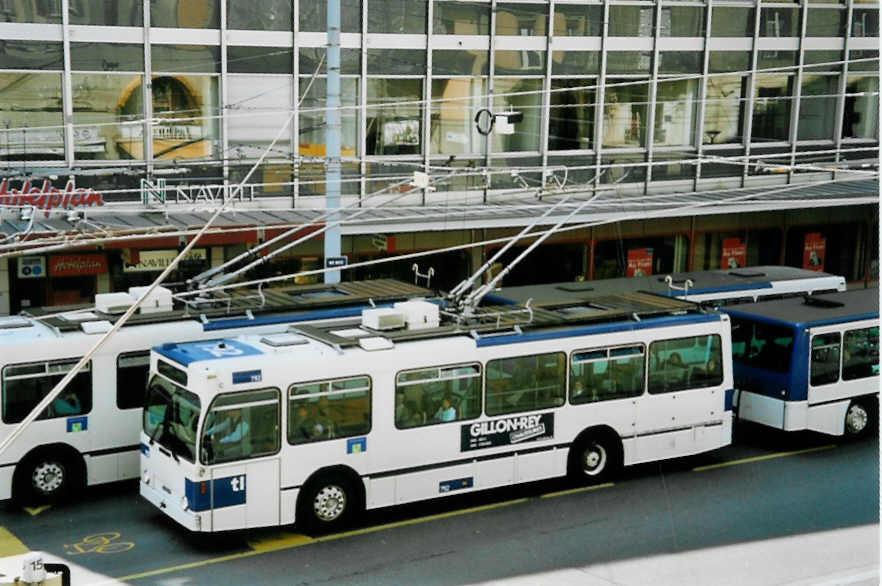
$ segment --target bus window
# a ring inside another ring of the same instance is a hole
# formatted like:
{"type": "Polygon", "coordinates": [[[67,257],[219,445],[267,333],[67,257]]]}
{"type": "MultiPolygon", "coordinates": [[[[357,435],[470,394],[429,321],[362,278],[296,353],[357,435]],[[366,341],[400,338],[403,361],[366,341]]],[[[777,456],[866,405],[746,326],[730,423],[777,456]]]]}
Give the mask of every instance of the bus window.
{"type": "MultiPolygon", "coordinates": [[[[23,420],[31,411],[77,363],[78,359],[64,361],[44,362],[10,365],[4,367],[2,375],[2,419],[4,423],[17,423],[23,420]]],[[[37,419],[45,419],[90,413],[92,406],[92,381],[91,362],[88,362],[68,383],[66,387],[37,419]]]]}
{"type": "Polygon", "coordinates": [[[287,434],[289,443],[296,444],[367,434],[371,428],[371,382],[368,376],[291,385],[289,389],[288,420],[287,434]]]}
{"type": "Polygon", "coordinates": [[[403,372],[397,374],[395,400],[395,426],[401,429],[446,422],[477,418],[481,411],[481,369],[479,364],[458,365],[403,372]]]}
{"type": "Polygon", "coordinates": [[[578,404],[638,396],[643,393],[644,365],[645,348],[641,345],[608,349],[581,351],[572,354],[570,385],[570,403],[578,404]]]}
{"type": "Polygon", "coordinates": [[[149,375],[150,355],[149,351],[120,354],[117,358],[117,385],[116,404],[119,409],[141,408],[144,403],[144,397],[149,375]]]}
{"type": "Polygon", "coordinates": [[[794,338],[792,330],[786,327],[749,321],[732,317],[732,356],[734,361],[747,366],[767,370],[772,372],[785,373],[789,372],[794,338]]]}
{"type": "Polygon", "coordinates": [[[879,327],[873,327],[860,329],[848,331],[844,333],[843,366],[842,376],[843,380],[851,380],[879,375],[879,327]]]}
{"type": "Polygon", "coordinates": [[[814,386],[833,383],[839,381],[840,357],[840,336],[838,332],[817,335],[812,338],[811,349],[810,384],[814,386]]]}
{"type": "Polygon", "coordinates": [[[279,451],[279,402],[280,394],[277,389],[263,389],[242,393],[231,393],[218,396],[213,403],[204,424],[202,443],[202,462],[206,464],[227,462],[237,460],[271,455],[279,451]]]}
{"type": "Polygon", "coordinates": [[[142,414],[143,430],[150,438],[150,443],[158,442],[172,453],[191,462],[195,462],[196,442],[196,433],[200,412],[200,402],[198,396],[180,387],[160,376],[154,376],[148,385],[142,414]]]}
{"type": "Polygon", "coordinates": [[[493,360],[487,362],[486,407],[489,416],[561,406],[565,400],[566,371],[565,367],[566,357],[562,352],[493,360]]]}
{"type": "Polygon", "coordinates": [[[654,342],[650,345],[649,381],[649,393],[656,394],[692,388],[700,388],[719,385],[722,381],[722,364],[721,343],[719,335],[709,335],[654,342]]]}

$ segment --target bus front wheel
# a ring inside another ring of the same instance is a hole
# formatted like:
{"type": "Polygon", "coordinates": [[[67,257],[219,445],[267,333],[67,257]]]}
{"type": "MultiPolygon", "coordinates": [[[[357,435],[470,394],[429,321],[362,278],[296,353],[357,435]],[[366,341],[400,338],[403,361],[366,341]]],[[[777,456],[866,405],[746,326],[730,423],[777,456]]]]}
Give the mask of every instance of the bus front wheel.
{"type": "Polygon", "coordinates": [[[305,486],[298,499],[297,521],[304,529],[311,532],[323,534],[336,531],[346,527],[362,506],[355,482],[346,475],[338,473],[329,473],[320,475],[310,480],[305,486]]]}
{"type": "Polygon", "coordinates": [[[852,401],[849,405],[845,414],[844,429],[846,437],[856,438],[863,437],[871,427],[873,419],[872,413],[869,407],[862,401],[852,401]]]}
{"type": "Polygon", "coordinates": [[[609,434],[601,433],[590,433],[582,436],[574,442],[570,456],[569,470],[571,478],[580,483],[601,483],[610,479],[622,465],[622,452],[620,443],[609,434]]]}

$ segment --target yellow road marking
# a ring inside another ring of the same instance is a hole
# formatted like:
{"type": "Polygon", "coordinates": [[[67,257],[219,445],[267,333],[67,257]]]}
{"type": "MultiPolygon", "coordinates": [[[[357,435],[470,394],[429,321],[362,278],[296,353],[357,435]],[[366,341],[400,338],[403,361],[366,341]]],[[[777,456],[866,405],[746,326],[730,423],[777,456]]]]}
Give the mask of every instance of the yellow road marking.
{"type": "Polygon", "coordinates": [[[5,528],[0,526],[0,557],[6,557],[30,552],[30,549],[26,546],[14,535],[5,528]]]}
{"type": "Polygon", "coordinates": [[[550,498],[595,490],[614,486],[614,483],[605,483],[603,484],[560,491],[540,495],[540,498],[550,498]]]}
{"type": "Polygon", "coordinates": [[[760,456],[724,462],[710,465],[693,468],[693,471],[703,471],[749,463],[766,460],[796,455],[831,449],[837,447],[835,444],[787,452],[781,452],[760,456]]]}
{"type": "Polygon", "coordinates": [[[44,511],[50,509],[53,505],[43,505],[36,507],[23,507],[23,510],[27,512],[32,516],[38,515],[44,511]]]}
{"type": "Polygon", "coordinates": [[[121,582],[137,580],[143,578],[250,557],[279,550],[290,549],[313,543],[331,541],[347,537],[373,533],[393,528],[418,524],[522,503],[527,502],[528,498],[517,499],[422,517],[313,538],[304,535],[294,534],[281,535],[269,538],[265,541],[257,541],[249,544],[252,550],[210,559],[157,569],[115,578],[121,582]]]}

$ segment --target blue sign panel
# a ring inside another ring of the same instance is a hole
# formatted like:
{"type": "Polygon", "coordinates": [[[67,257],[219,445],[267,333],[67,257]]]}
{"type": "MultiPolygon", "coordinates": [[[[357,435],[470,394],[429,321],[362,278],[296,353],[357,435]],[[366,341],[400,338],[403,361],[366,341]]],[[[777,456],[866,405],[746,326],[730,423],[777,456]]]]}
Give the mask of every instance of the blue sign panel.
{"type": "Polygon", "coordinates": [[[347,440],[347,454],[359,453],[366,452],[366,437],[361,437],[359,438],[351,438],[347,440]]]}
{"type": "Polygon", "coordinates": [[[226,339],[222,340],[180,343],[168,343],[154,348],[158,353],[171,359],[179,364],[186,366],[193,362],[206,360],[235,358],[263,354],[257,348],[235,340],[226,339]]]}
{"type": "Polygon", "coordinates": [[[474,485],[473,476],[461,479],[453,480],[441,482],[439,485],[439,493],[448,493],[454,491],[473,487],[474,485]]]}
{"type": "Polygon", "coordinates": [[[185,495],[187,500],[188,508],[193,511],[204,511],[212,507],[212,492],[214,500],[213,505],[214,509],[245,504],[247,495],[246,486],[246,474],[241,474],[233,476],[215,479],[211,481],[193,481],[185,478],[185,495]]]}
{"type": "Polygon", "coordinates": [[[233,384],[252,383],[261,382],[262,378],[262,370],[252,370],[250,371],[232,372],[232,380],[233,384]]]}
{"type": "Polygon", "coordinates": [[[66,428],[68,433],[73,433],[85,431],[88,429],[88,416],[80,416],[78,417],[71,417],[66,420],[66,428]]]}
{"type": "Polygon", "coordinates": [[[336,268],[346,266],[348,261],[347,257],[343,256],[338,257],[327,257],[325,260],[325,268],[336,268]]]}

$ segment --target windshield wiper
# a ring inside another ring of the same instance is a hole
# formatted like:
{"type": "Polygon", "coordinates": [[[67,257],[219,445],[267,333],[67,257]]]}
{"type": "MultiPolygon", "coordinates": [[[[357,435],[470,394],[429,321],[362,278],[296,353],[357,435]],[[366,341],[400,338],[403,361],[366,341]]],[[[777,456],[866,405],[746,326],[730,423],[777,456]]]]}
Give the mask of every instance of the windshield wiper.
{"type": "Polygon", "coordinates": [[[155,442],[156,437],[158,433],[161,429],[162,422],[161,422],[156,425],[156,426],[150,437],[149,444],[152,446],[155,442]]]}

